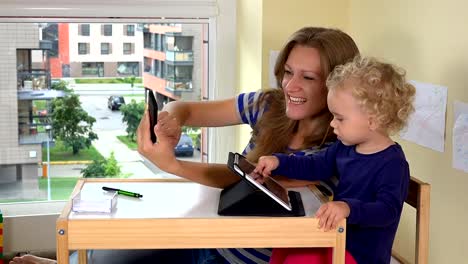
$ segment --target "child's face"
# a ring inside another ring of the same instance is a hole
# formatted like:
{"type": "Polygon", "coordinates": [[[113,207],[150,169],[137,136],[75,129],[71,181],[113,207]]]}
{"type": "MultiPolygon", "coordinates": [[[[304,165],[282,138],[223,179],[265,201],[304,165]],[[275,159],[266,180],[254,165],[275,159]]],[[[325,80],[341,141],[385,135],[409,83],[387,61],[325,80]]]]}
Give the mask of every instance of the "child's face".
{"type": "Polygon", "coordinates": [[[344,83],[346,88],[329,91],[327,98],[329,110],[330,110],[334,117],[331,122],[331,126],[334,130],[334,132],[344,145],[358,145],[368,140],[372,131],[370,125],[370,117],[358,104],[356,100],[352,95],[351,89],[349,88],[348,83],[344,83]]]}

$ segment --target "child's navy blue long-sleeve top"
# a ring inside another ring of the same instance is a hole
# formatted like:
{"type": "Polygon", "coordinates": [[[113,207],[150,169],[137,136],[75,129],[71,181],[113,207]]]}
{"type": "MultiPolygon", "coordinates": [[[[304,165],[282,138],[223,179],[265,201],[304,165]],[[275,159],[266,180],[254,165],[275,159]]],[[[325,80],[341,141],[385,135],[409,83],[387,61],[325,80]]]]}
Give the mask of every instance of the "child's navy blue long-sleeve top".
{"type": "Polygon", "coordinates": [[[398,225],[403,205],[407,195],[410,174],[408,164],[400,145],[395,144],[382,151],[372,154],[363,154],[357,153],[354,146],[346,146],[339,141],[316,155],[304,156],[290,156],[283,154],[274,154],[279,160],[279,167],[271,173],[275,175],[282,175],[293,179],[310,180],[324,180],[334,175],[338,176],[339,181],[334,198],[335,201],[344,201],[350,206],[350,214],[347,220],[347,236],[346,247],[359,264],[371,264],[390,263],[392,245],[398,225]]]}

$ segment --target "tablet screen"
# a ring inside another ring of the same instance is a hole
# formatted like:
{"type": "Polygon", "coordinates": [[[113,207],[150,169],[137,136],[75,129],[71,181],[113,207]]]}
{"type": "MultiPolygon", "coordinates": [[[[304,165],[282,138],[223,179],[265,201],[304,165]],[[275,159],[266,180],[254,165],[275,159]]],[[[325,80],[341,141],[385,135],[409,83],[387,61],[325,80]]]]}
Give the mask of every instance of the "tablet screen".
{"type": "Polygon", "coordinates": [[[292,210],[287,190],[280,184],[277,181],[270,177],[265,177],[253,172],[256,167],[241,155],[236,153],[234,163],[235,167],[237,165],[241,171],[239,173],[244,175],[247,180],[252,183],[268,195],[279,203],[288,210],[292,210]]]}

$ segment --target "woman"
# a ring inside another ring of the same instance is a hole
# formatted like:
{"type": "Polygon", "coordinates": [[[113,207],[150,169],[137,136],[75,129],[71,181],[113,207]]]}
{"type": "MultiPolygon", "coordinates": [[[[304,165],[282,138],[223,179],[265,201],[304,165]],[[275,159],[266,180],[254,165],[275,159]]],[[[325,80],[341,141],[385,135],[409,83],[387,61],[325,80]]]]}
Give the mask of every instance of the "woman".
{"type": "MultiPolygon", "coordinates": [[[[279,152],[292,153],[296,155],[309,155],[324,147],[335,139],[329,126],[332,116],[327,108],[327,90],[325,83],[327,76],[336,66],[352,60],[360,52],[351,37],[339,30],[313,27],[305,27],[294,33],[279,54],[274,70],[278,85],[281,89],[277,89],[241,94],[234,98],[219,101],[203,102],[186,102],[178,101],[167,104],[159,116],[155,131],[158,137],[158,143],[153,145],[150,139],[148,113],[142,119],[137,134],[139,152],[162,170],[208,186],[223,188],[240,180],[238,176],[234,175],[225,164],[211,164],[177,160],[173,154],[173,150],[178,141],[182,125],[206,127],[215,127],[243,124],[249,124],[253,130],[251,139],[244,152],[250,161],[256,162],[260,156],[279,152]]],[[[271,251],[264,249],[219,249],[210,251],[208,254],[213,260],[231,263],[268,263],[271,251]]],[[[304,182],[291,181],[287,182],[283,178],[283,183],[288,186],[304,185],[304,182]]]]}
{"type": "MultiPolygon", "coordinates": [[[[254,162],[262,155],[268,155],[274,152],[285,152],[297,155],[309,155],[324,147],[335,139],[329,126],[332,116],[327,108],[326,99],[327,92],[325,80],[334,67],[351,60],[360,52],[350,36],[340,30],[314,27],[305,27],[294,33],[280,52],[275,67],[275,74],[278,85],[282,89],[277,89],[241,94],[234,98],[225,100],[202,102],[184,102],[178,101],[167,104],[159,115],[158,122],[155,128],[158,138],[158,144],[151,143],[149,131],[149,120],[147,112],[141,122],[137,133],[138,151],[162,170],[208,186],[223,188],[239,181],[239,177],[232,173],[225,164],[210,164],[177,160],[173,154],[173,150],[179,139],[181,131],[181,126],[216,127],[243,124],[249,124],[253,130],[251,139],[244,151],[248,159],[254,162]]],[[[155,254],[145,258],[149,264],[161,259],[161,254],[166,258],[174,257],[172,263],[177,263],[177,258],[192,256],[192,263],[268,263],[271,253],[270,249],[208,249],[204,250],[170,250],[154,251],[155,254]]],[[[307,184],[305,182],[293,181],[284,179],[283,184],[290,187],[307,184]]],[[[32,264],[45,262],[34,262],[34,256],[28,256],[28,262],[21,262],[21,256],[14,263],[25,263],[32,264]]],[[[95,251],[93,255],[97,259],[97,255],[108,251],[95,251]]],[[[136,263],[144,263],[140,258],[136,263]]],[[[182,260],[178,263],[188,263],[182,260]]],[[[98,261],[92,263],[106,263],[98,261]]]]}

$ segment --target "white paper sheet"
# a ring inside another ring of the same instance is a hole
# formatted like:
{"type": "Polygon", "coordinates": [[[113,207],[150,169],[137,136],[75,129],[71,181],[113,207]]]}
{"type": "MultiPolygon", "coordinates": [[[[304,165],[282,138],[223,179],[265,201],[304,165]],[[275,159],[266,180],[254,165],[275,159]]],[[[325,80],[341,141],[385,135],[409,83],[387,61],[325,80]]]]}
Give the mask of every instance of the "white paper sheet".
{"type": "Polygon", "coordinates": [[[456,101],[454,103],[454,116],[453,141],[453,167],[468,173],[468,104],[456,101]]]}
{"type": "Polygon", "coordinates": [[[269,84],[270,88],[278,88],[276,78],[274,74],[274,69],[278,55],[279,55],[279,51],[275,50],[270,50],[269,59],[269,84]]]}
{"type": "Polygon", "coordinates": [[[437,151],[444,152],[445,126],[445,118],[447,98],[447,87],[433,84],[410,81],[416,88],[416,93],[414,105],[415,107],[415,112],[409,117],[408,125],[400,134],[401,138],[432,149],[437,151]]]}

